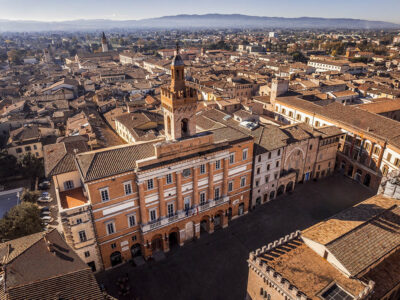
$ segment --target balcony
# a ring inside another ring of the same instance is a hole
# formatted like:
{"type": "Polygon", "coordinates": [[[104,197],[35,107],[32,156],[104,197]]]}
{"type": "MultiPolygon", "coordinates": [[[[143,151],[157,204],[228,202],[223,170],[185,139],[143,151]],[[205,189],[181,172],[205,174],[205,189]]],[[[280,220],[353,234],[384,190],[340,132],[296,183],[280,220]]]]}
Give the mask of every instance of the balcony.
{"type": "Polygon", "coordinates": [[[173,216],[165,217],[156,221],[142,225],[141,224],[141,229],[143,233],[154,230],[158,228],[163,227],[182,220],[193,216],[197,214],[208,210],[214,207],[219,206],[225,203],[229,202],[229,197],[225,196],[216,200],[211,200],[203,205],[199,205],[190,209],[183,211],[181,211],[174,215],[173,216]]]}

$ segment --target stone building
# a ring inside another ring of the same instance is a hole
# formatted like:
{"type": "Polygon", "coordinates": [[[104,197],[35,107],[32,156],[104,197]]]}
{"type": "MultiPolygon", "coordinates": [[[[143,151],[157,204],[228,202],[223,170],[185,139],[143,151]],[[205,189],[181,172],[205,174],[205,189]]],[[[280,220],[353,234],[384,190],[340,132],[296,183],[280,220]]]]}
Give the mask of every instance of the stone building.
{"type": "Polygon", "coordinates": [[[400,224],[400,208],[397,200],[383,196],[377,195],[305,230],[292,233],[251,253],[248,260],[249,272],[246,299],[258,299],[289,300],[305,299],[377,299],[394,300],[400,298],[400,276],[398,271],[400,259],[400,242],[398,229],[400,224]]]}

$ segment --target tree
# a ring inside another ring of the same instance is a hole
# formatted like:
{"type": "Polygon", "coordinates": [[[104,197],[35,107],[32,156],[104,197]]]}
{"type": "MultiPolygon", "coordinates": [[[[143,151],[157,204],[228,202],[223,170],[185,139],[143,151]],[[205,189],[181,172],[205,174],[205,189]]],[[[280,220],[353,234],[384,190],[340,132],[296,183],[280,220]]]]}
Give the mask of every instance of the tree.
{"type": "Polygon", "coordinates": [[[35,191],[24,190],[24,191],[21,196],[21,200],[24,202],[36,203],[39,197],[39,193],[35,191]]]}
{"type": "Polygon", "coordinates": [[[44,226],[40,217],[40,210],[35,204],[24,202],[12,208],[6,213],[2,219],[0,219],[0,241],[3,241],[15,239],[21,237],[42,231],[44,226]]]}
{"type": "Polygon", "coordinates": [[[27,153],[23,158],[21,162],[21,166],[23,169],[25,176],[34,180],[38,177],[43,177],[44,175],[44,168],[42,160],[37,158],[30,153],[27,153]]]}
{"type": "Polygon", "coordinates": [[[0,167],[1,165],[0,172],[0,178],[5,178],[16,175],[19,173],[19,167],[17,161],[15,157],[4,152],[0,152],[0,167]]]}
{"type": "Polygon", "coordinates": [[[307,59],[302,52],[298,51],[291,53],[292,56],[294,61],[296,62],[300,62],[307,63],[307,59]]]}
{"type": "Polygon", "coordinates": [[[22,64],[23,60],[22,58],[23,56],[23,52],[19,50],[12,50],[7,53],[9,61],[12,63],[18,64],[22,64]]]}

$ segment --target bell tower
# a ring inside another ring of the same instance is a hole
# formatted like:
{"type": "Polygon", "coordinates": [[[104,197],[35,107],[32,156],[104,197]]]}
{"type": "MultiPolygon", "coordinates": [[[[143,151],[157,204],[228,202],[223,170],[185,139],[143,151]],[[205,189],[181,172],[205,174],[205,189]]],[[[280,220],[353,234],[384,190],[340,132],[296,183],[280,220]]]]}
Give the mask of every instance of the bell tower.
{"type": "Polygon", "coordinates": [[[164,116],[164,129],[167,140],[177,140],[194,135],[196,132],[195,116],[197,108],[197,95],[196,90],[185,85],[184,63],[179,53],[179,44],[177,43],[176,55],[174,57],[171,64],[171,81],[170,86],[165,86],[161,88],[161,99],[164,116]]]}
{"type": "Polygon", "coordinates": [[[101,46],[102,44],[102,52],[108,52],[108,45],[106,37],[104,31],[102,34],[101,46]]]}

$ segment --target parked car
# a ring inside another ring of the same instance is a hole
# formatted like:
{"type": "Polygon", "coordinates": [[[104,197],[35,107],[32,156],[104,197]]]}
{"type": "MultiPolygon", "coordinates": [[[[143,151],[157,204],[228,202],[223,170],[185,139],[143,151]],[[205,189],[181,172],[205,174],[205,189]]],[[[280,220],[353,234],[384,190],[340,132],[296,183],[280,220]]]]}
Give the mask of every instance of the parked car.
{"type": "Polygon", "coordinates": [[[51,198],[49,193],[47,192],[43,192],[41,196],[38,198],[38,202],[51,202],[52,200],[52,198],[51,198]]]}
{"type": "Polygon", "coordinates": [[[46,210],[48,211],[44,210],[46,211],[41,211],[41,215],[42,217],[45,216],[49,216],[50,215],[50,211],[46,210]]]}
{"type": "Polygon", "coordinates": [[[44,190],[49,189],[50,185],[50,182],[46,180],[38,184],[39,189],[44,190]]]}
{"type": "Polygon", "coordinates": [[[49,216],[44,216],[40,218],[44,221],[45,225],[47,223],[49,223],[53,221],[53,218],[49,216]]]}

